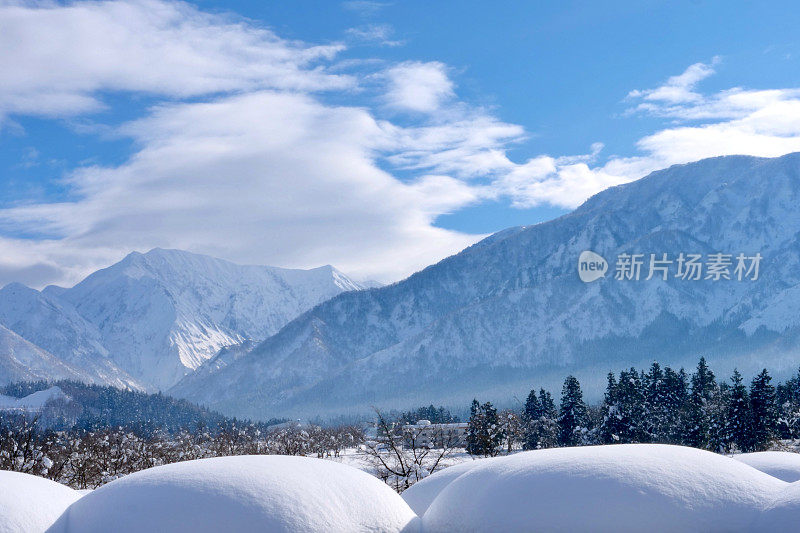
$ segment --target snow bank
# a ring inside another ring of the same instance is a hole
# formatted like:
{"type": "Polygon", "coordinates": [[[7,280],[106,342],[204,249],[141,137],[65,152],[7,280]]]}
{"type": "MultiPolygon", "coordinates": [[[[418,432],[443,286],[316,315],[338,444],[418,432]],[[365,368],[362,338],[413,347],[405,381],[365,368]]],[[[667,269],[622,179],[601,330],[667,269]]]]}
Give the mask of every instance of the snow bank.
{"type": "Polygon", "coordinates": [[[800,480],[800,454],[798,453],[775,451],[766,451],[734,455],[731,457],[754,468],[784,481],[792,483],[800,480]]]}
{"type": "Polygon", "coordinates": [[[727,457],[700,450],[675,446],[641,444],[541,450],[481,461],[448,484],[434,500],[422,519],[426,533],[457,531],[619,531],[756,531],[780,527],[796,528],[800,489],[727,457]]]}
{"type": "Polygon", "coordinates": [[[32,412],[40,411],[48,401],[61,398],[68,399],[68,397],[58,386],[54,386],[47,389],[35,392],[27,396],[20,398],[2,395],[0,395],[0,410],[20,410],[32,412]]]}
{"type": "Polygon", "coordinates": [[[73,502],[79,499],[81,495],[68,487],[43,478],[16,472],[0,471],[0,533],[34,533],[46,531],[73,502]]]}
{"type": "Polygon", "coordinates": [[[440,492],[455,479],[464,473],[472,469],[475,465],[479,464],[479,460],[471,460],[440,470],[416,483],[402,493],[402,497],[412,510],[419,516],[423,516],[427,509],[440,492]]]}
{"type": "Polygon", "coordinates": [[[320,459],[283,456],[238,456],[189,461],[149,469],[120,478],[84,496],[67,510],[53,531],[89,533],[113,531],[117,533],[150,531],[167,532],[333,532],[416,532],[420,521],[399,495],[375,477],[351,467],[320,459]]]}

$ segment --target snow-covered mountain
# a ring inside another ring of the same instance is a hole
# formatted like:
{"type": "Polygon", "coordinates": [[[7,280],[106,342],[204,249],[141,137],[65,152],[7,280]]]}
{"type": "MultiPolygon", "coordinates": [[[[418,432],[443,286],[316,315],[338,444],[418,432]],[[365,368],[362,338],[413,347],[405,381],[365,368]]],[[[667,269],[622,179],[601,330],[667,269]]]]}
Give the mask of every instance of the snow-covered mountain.
{"type": "Polygon", "coordinates": [[[73,288],[49,287],[41,292],[13,283],[0,291],[0,323],[90,376],[92,381],[109,384],[163,390],[216,355],[222,348],[241,344],[240,351],[250,342],[265,339],[299,314],[344,291],[360,289],[358,285],[329,265],[308,271],[259,266],[244,266],[209,257],[176,250],[156,249],[144,254],[134,252],[118,263],[94,273],[73,288]]]}
{"type": "Polygon", "coordinates": [[[570,214],[542,224],[505,230],[394,285],[341,295],[300,316],[254,350],[213,371],[186,377],[172,392],[229,413],[261,418],[277,415],[305,415],[365,411],[372,405],[397,408],[422,403],[466,404],[474,396],[505,402],[535,385],[555,386],[571,371],[590,386],[602,384],[606,372],[659,359],[662,363],[693,365],[702,353],[723,373],[737,365],[746,372],[768,365],[771,370],[794,369],[800,364],[800,166],[800,153],[779,158],[723,157],[673,167],[598,194],[570,214]],[[646,281],[650,253],[676,260],[679,254],[700,253],[705,263],[713,253],[762,255],[758,280],[691,280],[676,278],[676,263],[664,282],[659,275],[646,281]],[[594,283],[583,283],[578,276],[578,257],[589,249],[607,258],[609,272],[594,283]],[[621,253],[645,255],[641,280],[615,280],[615,262],[621,253]]]}
{"type": "Polygon", "coordinates": [[[26,340],[12,331],[0,325],[0,385],[18,381],[32,381],[65,379],[88,380],[88,376],[78,369],[72,367],[57,357],[26,340]]]}
{"type": "Polygon", "coordinates": [[[82,373],[84,378],[96,383],[112,385],[116,387],[142,389],[142,385],[115,364],[111,359],[108,351],[103,345],[100,332],[95,326],[86,320],[68,303],[60,301],[54,294],[52,289],[43,293],[18,283],[11,283],[0,290],[0,323],[32,343],[56,356],[82,373]]]}

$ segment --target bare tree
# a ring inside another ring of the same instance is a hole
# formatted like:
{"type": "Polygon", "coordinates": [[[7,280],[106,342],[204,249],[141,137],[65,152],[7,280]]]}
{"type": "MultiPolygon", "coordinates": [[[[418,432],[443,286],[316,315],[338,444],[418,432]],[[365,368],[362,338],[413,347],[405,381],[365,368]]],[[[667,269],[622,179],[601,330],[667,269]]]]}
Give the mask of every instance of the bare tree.
{"type": "Polygon", "coordinates": [[[404,491],[416,482],[433,473],[441,467],[444,459],[451,454],[457,443],[457,438],[439,428],[413,426],[396,421],[391,422],[386,419],[379,410],[375,409],[377,417],[377,437],[375,441],[367,441],[365,447],[366,454],[374,463],[377,476],[399,493],[404,491]]]}

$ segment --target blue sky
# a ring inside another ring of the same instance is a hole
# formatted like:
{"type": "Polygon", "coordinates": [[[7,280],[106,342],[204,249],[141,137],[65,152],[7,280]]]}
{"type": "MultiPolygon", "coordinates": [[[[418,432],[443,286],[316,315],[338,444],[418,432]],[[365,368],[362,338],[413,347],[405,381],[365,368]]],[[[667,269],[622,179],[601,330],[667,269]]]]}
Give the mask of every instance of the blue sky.
{"type": "Polygon", "coordinates": [[[595,192],[672,164],[731,153],[773,156],[800,149],[798,6],[788,2],[558,2],[203,2],[184,4],[160,0],[114,2],[0,5],[0,63],[5,77],[0,92],[0,283],[19,280],[35,286],[71,282],[135,249],[178,247],[244,262],[306,268],[329,262],[360,278],[398,279],[504,227],[541,222],[569,211],[595,192]]]}

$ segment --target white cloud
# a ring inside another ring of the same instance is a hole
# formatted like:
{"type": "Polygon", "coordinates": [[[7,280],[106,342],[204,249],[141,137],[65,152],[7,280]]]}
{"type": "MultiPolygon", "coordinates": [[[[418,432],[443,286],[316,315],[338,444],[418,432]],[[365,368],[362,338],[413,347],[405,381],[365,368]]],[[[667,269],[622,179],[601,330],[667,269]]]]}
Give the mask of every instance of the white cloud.
{"type": "Polygon", "coordinates": [[[386,73],[388,80],[388,90],[386,96],[388,104],[394,108],[418,112],[429,113],[437,111],[446,101],[454,96],[454,85],[447,73],[447,67],[439,62],[426,62],[408,61],[389,68],[386,73]]]}
{"type": "Polygon", "coordinates": [[[655,89],[645,90],[634,90],[629,93],[629,97],[642,99],[649,102],[676,104],[695,102],[702,99],[701,95],[694,91],[695,86],[704,79],[714,74],[713,66],[719,63],[719,58],[715,57],[710,64],[696,63],[688,67],[682,74],[670,77],[665,84],[655,89]]]}
{"type": "Polygon", "coordinates": [[[47,245],[80,254],[87,248],[124,251],[161,246],[173,246],[241,261],[301,267],[330,263],[358,276],[397,279],[427,265],[431,260],[457,251],[475,241],[476,237],[431,226],[436,215],[474,202],[478,195],[462,181],[444,176],[427,176],[410,183],[400,182],[376,166],[373,153],[393,144],[392,136],[363,109],[325,106],[306,95],[261,91],[198,103],[169,104],[157,108],[150,117],[125,125],[121,132],[133,137],[142,150],[120,167],[90,167],[77,170],[70,178],[74,193],[82,198],[75,202],[22,206],[0,212],[0,219],[7,225],[30,227],[62,238],[47,245]]]}
{"type": "Polygon", "coordinates": [[[308,46],[280,39],[271,31],[228,15],[204,13],[189,4],[154,0],[124,0],[115,2],[76,2],[65,6],[52,3],[0,3],[0,70],[0,116],[12,113],[65,116],[95,110],[104,106],[97,94],[102,91],[143,92],[174,97],[184,97],[232,91],[274,88],[289,90],[322,90],[353,86],[352,77],[328,73],[317,63],[331,58],[341,49],[341,45],[308,46]]]}

